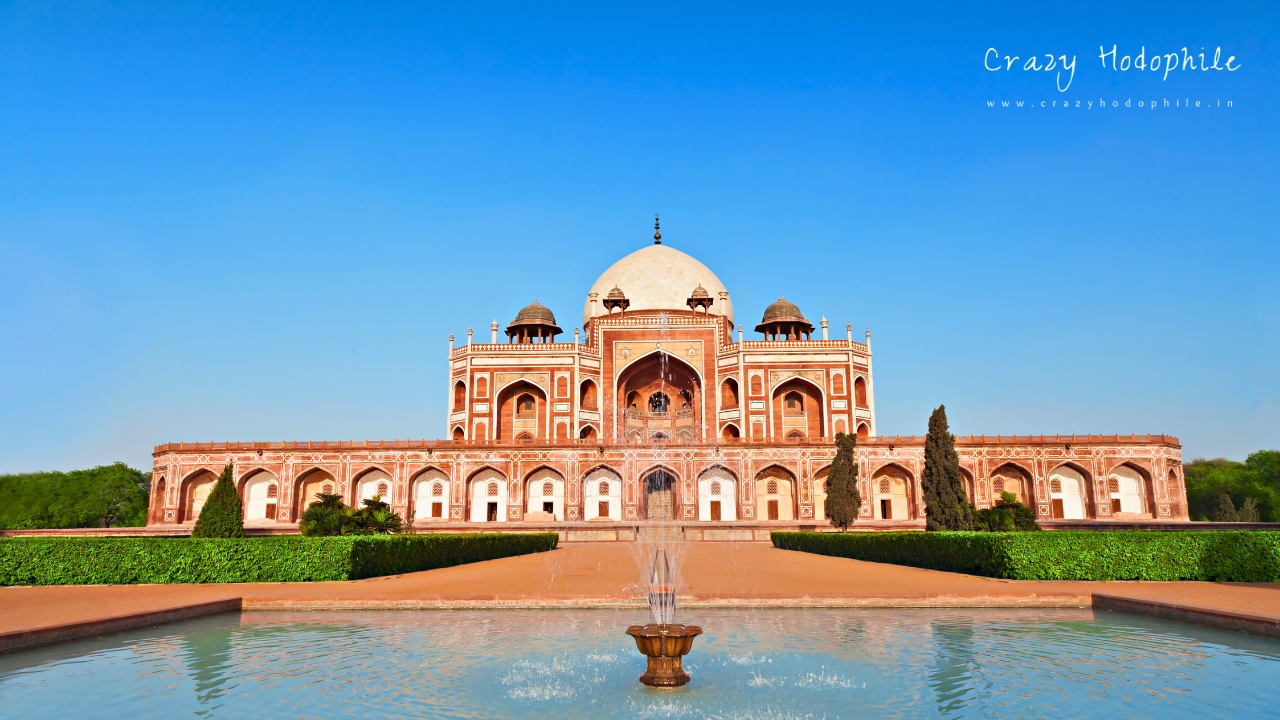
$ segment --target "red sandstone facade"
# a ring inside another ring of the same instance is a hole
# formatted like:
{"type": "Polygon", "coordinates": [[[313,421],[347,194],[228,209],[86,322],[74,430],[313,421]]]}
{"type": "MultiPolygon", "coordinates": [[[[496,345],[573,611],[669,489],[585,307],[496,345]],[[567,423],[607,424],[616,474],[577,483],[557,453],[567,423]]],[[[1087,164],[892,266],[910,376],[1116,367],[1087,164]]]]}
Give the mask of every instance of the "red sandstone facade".
{"type": "MultiPolygon", "coordinates": [[[[377,494],[420,527],[556,525],[580,537],[621,538],[630,524],[650,518],[678,522],[703,539],[732,539],[779,526],[825,525],[822,484],[834,455],[833,436],[840,432],[856,432],[863,508],[857,525],[882,528],[922,526],[923,437],[879,437],[876,427],[870,340],[828,339],[827,320],[821,320],[821,339],[811,339],[815,329],[796,306],[779,298],[756,328],[767,339],[748,342],[733,321],[731,300],[716,276],[690,256],[657,244],[626,257],[603,274],[587,298],[582,328],[569,343],[552,342],[561,332],[550,310],[536,303],[522,310],[500,343],[495,322],[488,344],[450,342],[448,440],[377,442],[172,443],[155,447],[150,525],[192,523],[221,467],[232,462],[249,524],[292,525],[319,491],[339,492],[352,505],[377,494]]],[[[957,447],[973,504],[987,508],[1001,492],[1014,492],[1045,521],[1186,521],[1187,516],[1178,440],[1163,435],[957,437],[957,447]]]]}

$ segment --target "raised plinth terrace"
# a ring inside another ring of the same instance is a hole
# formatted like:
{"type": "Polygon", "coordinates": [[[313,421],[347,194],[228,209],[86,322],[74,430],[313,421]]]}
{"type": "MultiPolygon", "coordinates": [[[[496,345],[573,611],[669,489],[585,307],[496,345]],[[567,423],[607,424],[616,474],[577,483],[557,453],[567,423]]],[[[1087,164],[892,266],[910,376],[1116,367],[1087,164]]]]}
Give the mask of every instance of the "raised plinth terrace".
{"type": "MultiPolygon", "coordinates": [[[[735,325],[728,290],[705,265],[674,249],[657,243],[617,261],[596,281],[584,304],[584,323],[567,343],[551,309],[534,301],[506,326],[504,343],[494,321],[487,343],[450,340],[445,360],[449,405],[440,440],[170,443],[155,447],[150,525],[192,524],[219,472],[231,463],[250,526],[291,527],[319,492],[339,493],[351,506],[377,496],[421,527],[546,525],[593,528],[617,525],[595,539],[626,538],[622,525],[654,520],[718,529],[692,532],[703,539],[741,539],[730,529],[751,526],[767,536],[767,527],[826,526],[824,487],[838,433],[856,434],[862,506],[857,528],[923,527],[923,436],[882,436],[877,429],[870,332],[858,343],[848,323],[843,338],[830,338],[828,320],[812,323],[797,306],[781,297],[768,306],[755,330],[764,340],[745,340],[743,325],[735,325]]],[[[958,436],[956,443],[970,500],[978,508],[990,507],[1003,493],[1012,493],[1041,519],[1089,523],[1187,521],[1180,443],[1167,435],[958,436]]]]}

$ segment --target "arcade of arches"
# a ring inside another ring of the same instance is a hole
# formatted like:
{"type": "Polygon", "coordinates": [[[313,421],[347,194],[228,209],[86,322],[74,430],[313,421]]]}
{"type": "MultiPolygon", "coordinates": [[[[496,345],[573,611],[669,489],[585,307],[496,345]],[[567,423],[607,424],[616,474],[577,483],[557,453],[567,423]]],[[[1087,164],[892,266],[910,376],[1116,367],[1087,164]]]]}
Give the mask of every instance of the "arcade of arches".
{"type": "MultiPolygon", "coordinates": [[[[770,303],[759,286],[750,301],[768,305],[750,319],[711,268],[666,243],[646,244],[602,271],[584,295],[580,322],[535,301],[517,312],[500,343],[501,327],[450,338],[439,388],[445,393],[438,440],[171,443],[154,447],[149,525],[194,523],[223,465],[232,463],[248,524],[292,524],[319,495],[332,492],[352,506],[376,496],[419,526],[455,530],[474,523],[578,527],[578,531],[625,534],[622,526],[643,521],[748,525],[765,540],[769,528],[822,527],[826,521],[824,484],[837,433],[857,434],[861,523],[883,529],[922,527],[923,437],[884,435],[878,427],[870,332],[856,338],[852,324],[810,320],[802,308],[781,296],[770,303]]],[[[1078,435],[1069,436],[958,436],[955,443],[973,504],[991,507],[1003,492],[1012,493],[1046,522],[1187,521],[1180,442],[1166,435],[1078,435]]],[[[776,273],[763,279],[781,294],[802,279],[776,273]]],[[[422,437],[415,424],[404,435],[422,437]]]]}

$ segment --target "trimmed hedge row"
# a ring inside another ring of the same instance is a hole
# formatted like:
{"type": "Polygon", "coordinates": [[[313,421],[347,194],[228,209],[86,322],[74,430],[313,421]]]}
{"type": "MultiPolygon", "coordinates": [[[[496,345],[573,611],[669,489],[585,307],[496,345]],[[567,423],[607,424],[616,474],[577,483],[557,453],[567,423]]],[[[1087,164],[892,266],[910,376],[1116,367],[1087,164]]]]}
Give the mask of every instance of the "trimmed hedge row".
{"type": "Polygon", "coordinates": [[[137,584],[278,582],[347,580],[406,573],[555,549],[559,537],[554,533],[493,533],[315,537],[294,536],[224,539],[167,538],[0,538],[0,585],[137,584]]]}
{"type": "Polygon", "coordinates": [[[1193,580],[1236,582],[1280,582],[1280,531],[1190,531],[1168,532],[1117,531],[1055,531],[1029,533],[944,532],[772,533],[773,544],[779,548],[855,559],[1009,579],[1042,580],[1145,580],[1154,581],[1193,580]]]}

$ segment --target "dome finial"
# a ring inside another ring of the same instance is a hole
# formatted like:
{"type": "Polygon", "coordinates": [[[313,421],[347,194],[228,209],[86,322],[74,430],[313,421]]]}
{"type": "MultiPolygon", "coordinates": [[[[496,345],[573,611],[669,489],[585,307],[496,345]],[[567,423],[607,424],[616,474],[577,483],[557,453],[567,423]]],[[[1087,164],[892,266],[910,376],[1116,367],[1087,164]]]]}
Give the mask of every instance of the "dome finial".
{"type": "Polygon", "coordinates": [[[654,236],[655,244],[660,245],[661,241],[660,227],[658,214],[655,212],[655,231],[654,236]]]}

